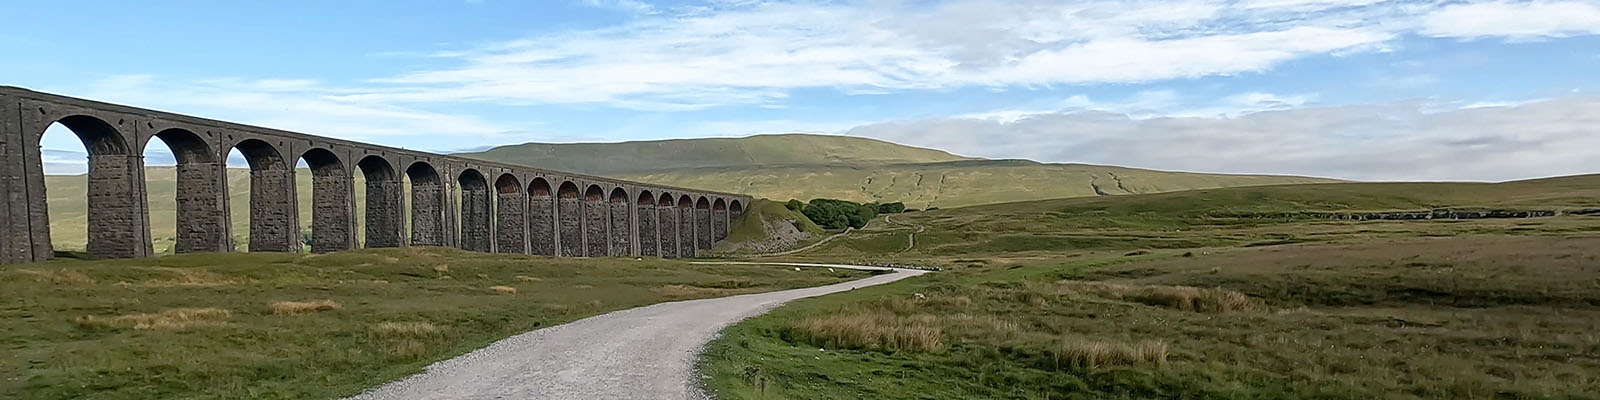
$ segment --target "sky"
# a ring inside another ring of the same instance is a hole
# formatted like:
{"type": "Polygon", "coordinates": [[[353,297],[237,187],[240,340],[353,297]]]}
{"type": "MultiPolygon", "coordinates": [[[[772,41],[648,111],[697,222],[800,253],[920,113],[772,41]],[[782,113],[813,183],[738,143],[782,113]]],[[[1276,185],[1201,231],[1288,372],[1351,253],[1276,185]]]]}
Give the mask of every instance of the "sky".
{"type": "MultiPolygon", "coordinates": [[[[1307,175],[1362,180],[1506,180],[1600,172],[1600,0],[1468,1],[1288,0],[1180,1],[814,1],[471,0],[457,1],[90,2],[85,1],[21,2],[5,6],[11,16],[0,28],[0,84],[231,121],[429,151],[448,152],[527,142],[601,142],[802,132],[864,136],[973,156],[1189,171],[1307,175]]],[[[84,148],[68,130],[52,129],[42,143],[51,173],[81,172],[84,148]]],[[[171,163],[171,155],[159,143],[146,150],[150,164],[171,163]]]]}

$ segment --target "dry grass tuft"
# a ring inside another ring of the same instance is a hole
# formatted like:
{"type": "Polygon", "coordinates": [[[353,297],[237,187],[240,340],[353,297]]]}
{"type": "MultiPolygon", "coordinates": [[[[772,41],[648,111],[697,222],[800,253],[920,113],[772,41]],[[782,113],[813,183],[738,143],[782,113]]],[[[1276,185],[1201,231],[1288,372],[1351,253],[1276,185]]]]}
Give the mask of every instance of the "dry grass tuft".
{"type": "Polygon", "coordinates": [[[1168,354],[1167,344],[1156,341],[1147,341],[1134,344],[1101,341],[1063,340],[1053,352],[1054,359],[1059,367],[1088,369],[1111,366],[1151,366],[1160,367],[1166,365],[1168,354]]]}
{"type": "Polygon", "coordinates": [[[893,351],[922,351],[929,352],[937,350],[942,346],[943,333],[938,325],[939,317],[931,314],[920,314],[909,317],[901,317],[885,312],[862,312],[856,311],[809,317],[793,325],[792,329],[812,339],[816,344],[827,347],[833,347],[893,351]]]}
{"type": "Polygon", "coordinates": [[[488,289],[501,294],[513,295],[517,293],[517,289],[513,287],[505,286],[492,286],[488,289]]]}
{"type": "Polygon", "coordinates": [[[339,304],[331,300],[324,299],[303,302],[293,301],[280,301],[269,304],[269,310],[273,315],[287,316],[304,314],[334,310],[340,308],[339,304]]]}
{"type": "Polygon", "coordinates": [[[89,285],[95,283],[95,280],[80,272],[63,269],[57,270],[15,269],[15,273],[31,278],[34,282],[45,282],[57,284],[89,285]]]}
{"type": "Polygon", "coordinates": [[[542,280],[540,278],[521,275],[517,275],[515,279],[526,282],[538,282],[542,280]]]}
{"type": "Polygon", "coordinates": [[[1231,312],[1247,312],[1265,309],[1260,302],[1240,292],[1217,288],[1207,289],[1184,286],[1135,286],[1098,282],[1064,280],[1056,283],[1060,287],[1070,291],[1109,299],[1129,301],[1190,312],[1224,313],[1231,312]]]}
{"type": "Polygon", "coordinates": [[[372,337],[386,344],[390,354],[399,357],[413,357],[423,354],[428,350],[430,342],[442,339],[444,335],[443,329],[428,322],[383,322],[372,327],[370,333],[372,337]]]}
{"type": "Polygon", "coordinates": [[[157,313],[130,314],[113,317],[87,316],[79,317],[76,321],[80,326],[89,327],[130,328],[137,330],[180,330],[199,327],[211,327],[226,326],[226,321],[232,314],[227,310],[215,308],[181,308],[165,310],[157,313]]]}

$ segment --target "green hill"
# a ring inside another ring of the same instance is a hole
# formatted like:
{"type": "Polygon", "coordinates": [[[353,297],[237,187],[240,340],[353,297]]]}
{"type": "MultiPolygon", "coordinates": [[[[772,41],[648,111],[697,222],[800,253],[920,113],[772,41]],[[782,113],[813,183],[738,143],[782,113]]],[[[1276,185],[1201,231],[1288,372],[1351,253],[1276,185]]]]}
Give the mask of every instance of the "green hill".
{"type": "Polygon", "coordinates": [[[688,168],[719,167],[740,167],[786,165],[913,163],[972,160],[938,150],[911,147],[868,138],[799,134],[763,135],[740,138],[715,138],[638,141],[614,143],[576,143],[566,144],[532,143],[497,147],[482,152],[458,154],[467,157],[599,175],[633,175],[688,168]]]}
{"type": "Polygon", "coordinates": [[[499,147],[484,152],[460,154],[467,157],[610,176],[660,184],[739,193],[778,200],[826,197],[865,202],[905,202],[910,208],[954,207],[1029,200],[1163,192],[1239,186],[1335,182],[1329,179],[1287,176],[1201,174],[1079,164],[1048,164],[1022,160],[991,160],[962,157],[939,151],[856,137],[800,134],[787,134],[730,138],[575,144],[528,144],[499,147]]]}

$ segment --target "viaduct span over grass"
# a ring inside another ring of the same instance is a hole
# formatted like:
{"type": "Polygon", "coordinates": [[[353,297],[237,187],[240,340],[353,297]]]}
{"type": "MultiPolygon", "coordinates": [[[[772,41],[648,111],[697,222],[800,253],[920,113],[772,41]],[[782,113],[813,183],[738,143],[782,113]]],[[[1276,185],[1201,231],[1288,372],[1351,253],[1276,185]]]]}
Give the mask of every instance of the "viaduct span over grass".
{"type": "Polygon", "coordinates": [[[234,251],[225,158],[236,149],[250,164],[249,251],[296,252],[302,248],[294,172],[296,163],[303,159],[312,170],[311,252],[332,252],[357,248],[357,229],[363,229],[367,247],[446,246],[476,251],[571,256],[692,256],[727,235],[728,219],[742,213],[749,196],[662,186],[443,155],[213,120],[0,86],[0,264],[45,261],[53,257],[40,139],[49,126],[59,123],[74,132],[88,151],[88,240],[85,251],[96,258],[146,257],[153,254],[145,181],[144,148],[158,139],[171,148],[177,160],[177,228],[175,253],[234,251]],[[355,173],[366,180],[365,221],[356,220],[355,173]],[[408,202],[404,180],[411,182],[408,202]]]}

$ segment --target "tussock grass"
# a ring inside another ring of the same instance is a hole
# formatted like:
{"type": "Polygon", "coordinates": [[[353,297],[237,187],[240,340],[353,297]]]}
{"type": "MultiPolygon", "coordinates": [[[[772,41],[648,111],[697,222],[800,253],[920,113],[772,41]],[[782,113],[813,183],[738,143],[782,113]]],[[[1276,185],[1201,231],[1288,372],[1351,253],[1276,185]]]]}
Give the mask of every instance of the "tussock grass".
{"type": "Polygon", "coordinates": [[[137,286],[162,288],[169,287],[211,287],[237,285],[246,283],[250,280],[224,276],[200,268],[148,267],[143,269],[156,273],[157,277],[147,279],[136,284],[137,286]]]}
{"type": "Polygon", "coordinates": [[[273,315],[288,316],[305,314],[335,310],[341,307],[339,304],[331,300],[325,299],[320,300],[302,301],[280,301],[274,302],[269,305],[268,309],[273,315]]]}
{"type": "Polygon", "coordinates": [[[1051,353],[1058,367],[1066,368],[1087,369],[1115,366],[1126,366],[1131,367],[1150,366],[1159,367],[1167,365],[1168,349],[1167,344],[1157,341],[1145,341],[1134,344],[1096,340],[1072,339],[1063,339],[1051,353]]]}
{"type": "Polygon", "coordinates": [[[372,337],[384,343],[390,355],[400,358],[413,358],[430,352],[433,346],[445,339],[445,330],[429,322],[383,322],[372,327],[371,332],[372,337]]]}
{"type": "Polygon", "coordinates": [[[513,295],[517,293],[517,289],[509,286],[498,285],[496,286],[491,286],[489,289],[497,293],[509,295],[513,295]]]}
{"type": "Polygon", "coordinates": [[[540,278],[523,275],[517,275],[515,278],[516,280],[526,282],[538,282],[542,280],[540,278]]]}
{"type": "Polygon", "coordinates": [[[1056,282],[1057,286],[1066,290],[1114,300],[1123,300],[1189,312],[1226,313],[1231,312],[1249,312],[1266,308],[1260,302],[1240,292],[1217,288],[1200,288],[1185,286],[1133,285],[1086,281],[1063,280],[1056,282]]]}
{"type": "Polygon", "coordinates": [[[148,331],[186,330],[192,328],[225,326],[232,313],[227,310],[216,308],[180,308],[151,313],[130,314],[112,317],[92,316],[80,316],[76,321],[81,327],[102,327],[148,331]]]}
{"type": "Polygon", "coordinates": [[[938,325],[939,317],[929,314],[920,314],[907,317],[902,317],[885,312],[857,311],[808,317],[794,324],[791,329],[811,340],[813,344],[825,347],[890,351],[911,351],[930,352],[938,350],[942,345],[942,332],[938,325]]]}

